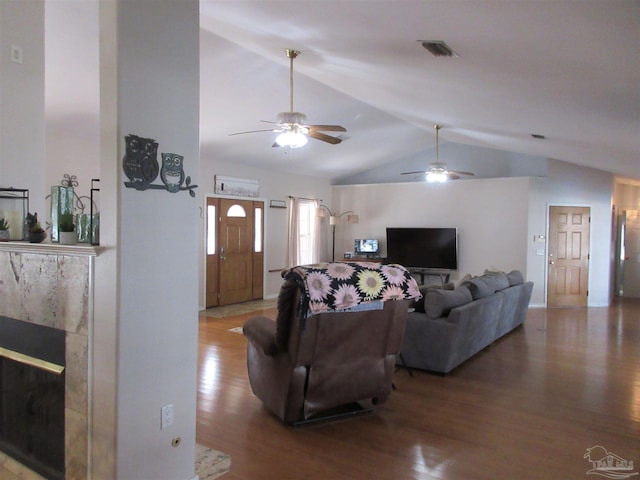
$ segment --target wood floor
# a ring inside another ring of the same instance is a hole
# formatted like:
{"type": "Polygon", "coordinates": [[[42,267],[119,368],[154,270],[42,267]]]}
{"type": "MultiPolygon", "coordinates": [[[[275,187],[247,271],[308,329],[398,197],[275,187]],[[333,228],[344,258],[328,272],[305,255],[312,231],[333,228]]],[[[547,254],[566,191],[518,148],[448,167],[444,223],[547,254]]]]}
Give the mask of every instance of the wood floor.
{"type": "MultiPolygon", "coordinates": [[[[232,467],[223,480],[296,479],[320,480],[337,479],[438,479],[455,480],[488,479],[586,479],[593,466],[585,454],[588,448],[598,445],[635,465],[631,473],[640,471],[640,299],[616,300],[610,308],[530,309],[524,326],[507,335],[444,377],[421,372],[396,371],[394,380],[397,390],[373,414],[333,423],[300,428],[287,427],[269,414],[251,392],[246,375],[244,336],[227,330],[241,325],[252,313],[218,318],[200,315],[197,442],[232,455],[232,467]]],[[[257,311],[274,319],[275,308],[257,311]]]]}

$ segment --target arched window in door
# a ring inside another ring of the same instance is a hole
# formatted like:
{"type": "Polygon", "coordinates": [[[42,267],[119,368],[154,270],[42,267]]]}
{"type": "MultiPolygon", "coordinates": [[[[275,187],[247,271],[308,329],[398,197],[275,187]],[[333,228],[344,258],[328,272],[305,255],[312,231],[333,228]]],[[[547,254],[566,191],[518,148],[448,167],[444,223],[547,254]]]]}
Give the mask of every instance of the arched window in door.
{"type": "Polygon", "coordinates": [[[243,218],[247,216],[245,209],[240,205],[238,204],[234,204],[229,207],[229,208],[227,212],[227,217],[243,218]]]}

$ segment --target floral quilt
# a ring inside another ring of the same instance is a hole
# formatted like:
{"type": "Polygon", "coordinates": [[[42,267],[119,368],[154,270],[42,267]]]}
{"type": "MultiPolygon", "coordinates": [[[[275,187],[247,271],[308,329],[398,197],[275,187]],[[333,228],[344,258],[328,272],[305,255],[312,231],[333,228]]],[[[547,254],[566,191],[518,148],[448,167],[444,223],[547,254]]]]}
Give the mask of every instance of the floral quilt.
{"type": "Polygon", "coordinates": [[[360,262],[347,263],[343,262],[334,262],[303,266],[298,266],[286,271],[282,276],[286,279],[293,278],[300,283],[306,294],[309,314],[351,309],[364,308],[366,303],[405,299],[419,299],[421,295],[417,283],[411,274],[401,265],[382,265],[378,263],[360,262]]]}

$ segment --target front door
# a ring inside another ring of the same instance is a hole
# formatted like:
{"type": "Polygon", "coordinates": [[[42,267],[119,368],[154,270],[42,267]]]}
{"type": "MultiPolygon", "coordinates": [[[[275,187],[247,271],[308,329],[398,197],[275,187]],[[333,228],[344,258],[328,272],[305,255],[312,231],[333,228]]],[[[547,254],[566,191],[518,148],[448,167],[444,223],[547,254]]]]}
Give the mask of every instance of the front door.
{"type": "Polygon", "coordinates": [[[263,254],[262,249],[263,223],[262,214],[264,203],[248,200],[224,199],[208,198],[207,203],[207,232],[206,307],[232,304],[262,298],[263,254]]]}
{"type": "Polygon", "coordinates": [[[590,228],[590,207],[574,207],[552,206],[549,210],[549,226],[547,307],[574,307],[587,306],[588,284],[588,272],[590,228]]]}

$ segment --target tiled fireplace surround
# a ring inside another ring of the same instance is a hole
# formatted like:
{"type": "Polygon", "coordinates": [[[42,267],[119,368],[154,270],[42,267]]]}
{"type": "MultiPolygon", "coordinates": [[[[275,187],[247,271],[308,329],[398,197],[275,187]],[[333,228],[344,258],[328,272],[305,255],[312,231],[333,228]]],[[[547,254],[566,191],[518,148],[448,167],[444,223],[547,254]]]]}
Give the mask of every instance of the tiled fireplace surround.
{"type": "MultiPolygon", "coordinates": [[[[54,244],[31,244],[19,242],[0,243],[0,315],[32,323],[65,330],[66,334],[65,407],[65,480],[87,479],[88,475],[88,453],[90,403],[89,362],[91,347],[93,284],[93,267],[96,250],[88,246],[66,246],[54,244]]],[[[0,451],[0,461],[4,454],[0,451]]]]}

